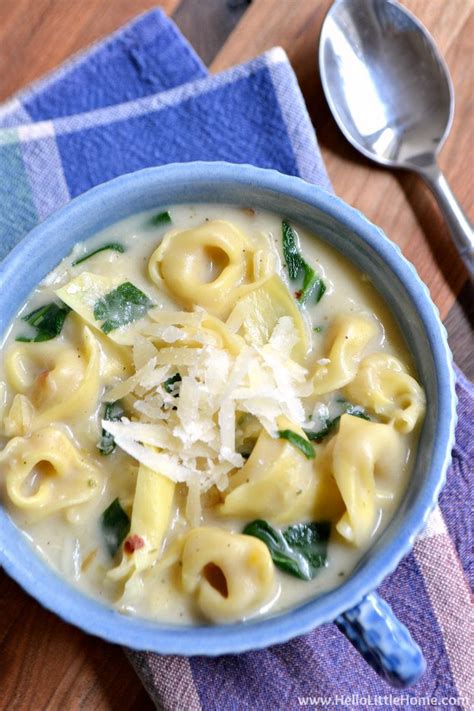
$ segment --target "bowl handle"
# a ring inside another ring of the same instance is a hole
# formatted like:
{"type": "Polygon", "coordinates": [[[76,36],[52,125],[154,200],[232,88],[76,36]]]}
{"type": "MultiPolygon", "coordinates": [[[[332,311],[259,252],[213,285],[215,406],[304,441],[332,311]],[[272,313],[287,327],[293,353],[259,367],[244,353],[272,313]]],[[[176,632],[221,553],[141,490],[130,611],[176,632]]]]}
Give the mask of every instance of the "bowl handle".
{"type": "Polygon", "coordinates": [[[396,618],[390,606],[375,593],[370,593],[355,607],[339,616],[334,622],[369,664],[380,676],[393,686],[400,688],[411,686],[422,676],[426,668],[426,663],[420,648],[414,641],[406,627],[396,618]]]}

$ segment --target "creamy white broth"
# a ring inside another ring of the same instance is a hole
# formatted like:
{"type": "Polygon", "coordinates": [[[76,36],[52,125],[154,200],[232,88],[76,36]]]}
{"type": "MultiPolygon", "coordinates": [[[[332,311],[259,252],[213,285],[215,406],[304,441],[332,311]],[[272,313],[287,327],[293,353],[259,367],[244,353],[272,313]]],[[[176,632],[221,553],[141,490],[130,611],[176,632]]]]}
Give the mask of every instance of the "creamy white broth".
{"type": "MultiPolygon", "coordinates": [[[[130,512],[134,496],[137,462],[118,447],[112,455],[102,457],[95,446],[101,435],[101,416],[105,391],[103,386],[97,409],[85,420],[63,418],[59,426],[79,448],[84,448],[104,474],[90,501],[49,515],[37,521],[13,504],[3,488],[2,500],[17,524],[38,552],[73,585],[127,613],[163,621],[189,624],[201,622],[203,618],[193,598],[183,592],[177,579],[180,570],[174,565],[164,570],[157,563],[137,577],[134,595],[120,599],[123,583],[110,580],[106,574],[114,565],[105,546],[100,521],[103,510],[118,496],[124,508],[130,512]]],[[[165,309],[181,309],[170,296],[152,282],[148,274],[148,262],[168,229],[181,230],[198,227],[207,221],[227,220],[251,238],[263,234],[270,237],[280,257],[279,269],[286,279],[281,248],[281,217],[267,212],[219,205],[182,205],[169,208],[172,225],[152,226],[149,220],[156,210],[134,216],[116,224],[76,247],[37,288],[20,311],[19,317],[52,300],[57,301],[54,291],[83,272],[106,276],[115,275],[141,289],[156,305],[165,309]],[[126,252],[104,251],[74,267],[72,262],[110,242],[123,244],[126,252]]],[[[367,314],[378,323],[379,335],[364,349],[364,357],[376,352],[390,354],[401,360],[413,375],[410,355],[388,309],[368,279],[337,252],[304,229],[295,224],[304,258],[313,266],[324,280],[327,290],[319,303],[304,307],[305,318],[311,323],[312,350],[306,365],[310,372],[325,355],[325,337],[333,319],[341,313],[367,314]]],[[[404,466],[392,491],[393,499],[379,497],[377,520],[371,539],[358,548],[350,544],[333,527],[328,548],[328,565],[320,569],[313,581],[302,581],[275,568],[275,583],[271,594],[259,608],[242,617],[274,613],[296,605],[337,586],[347,578],[368,547],[389,522],[405,490],[413,461],[417,434],[415,429],[403,436],[404,466]]],[[[184,484],[178,484],[171,524],[163,555],[175,535],[190,528],[184,514],[186,497],[184,484]]],[[[203,524],[240,533],[247,521],[223,517],[205,508],[203,524]]],[[[29,327],[17,317],[13,322],[2,345],[2,354],[6,353],[18,336],[29,332],[29,327]]],[[[77,322],[67,316],[61,333],[55,340],[59,343],[77,343],[77,322]]],[[[7,414],[14,394],[8,382],[3,359],[0,380],[4,382],[1,414],[7,414]]],[[[334,404],[338,391],[318,399],[328,415],[340,414],[334,404]]],[[[203,280],[212,281],[222,267],[217,256],[203,280]]],[[[2,467],[0,459],[0,482],[2,478],[2,467]]]]}

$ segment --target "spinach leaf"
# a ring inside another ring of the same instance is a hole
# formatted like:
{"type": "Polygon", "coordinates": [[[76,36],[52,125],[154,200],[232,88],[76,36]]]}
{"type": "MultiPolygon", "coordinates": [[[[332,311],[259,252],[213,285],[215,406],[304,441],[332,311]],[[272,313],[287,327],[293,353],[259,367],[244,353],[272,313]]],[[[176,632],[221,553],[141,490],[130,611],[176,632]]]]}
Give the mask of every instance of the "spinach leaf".
{"type": "Polygon", "coordinates": [[[40,342],[50,340],[54,338],[60,334],[67,314],[71,311],[70,307],[64,304],[60,305],[53,302],[36,309],[21,319],[32,326],[37,332],[34,337],[18,336],[15,341],[26,342],[40,342]]]}
{"type": "Polygon", "coordinates": [[[291,280],[295,280],[302,274],[304,261],[301,256],[295,232],[289,223],[284,219],[282,222],[282,234],[283,256],[288,269],[289,277],[291,280]]]}
{"type": "Polygon", "coordinates": [[[109,243],[87,254],[76,260],[72,264],[73,267],[87,260],[97,254],[103,251],[108,250],[113,250],[120,253],[125,253],[125,248],[121,244],[117,243],[109,243]]]}
{"type": "Polygon", "coordinates": [[[331,526],[330,522],[314,522],[310,523],[303,523],[292,525],[285,530],[283,535],[287,543],[293,550],[306,558],[313,573],[312,577],[314,577],[318,569],[326,565],[327,555],[327,546],[330,534],[331,526]]]}
{"type": "Polygon", "coordinates": [[[161,226],[172,222],[171,216],[169,211],[165,211],[152,216],[150,221],[151,225],[156,226],[161,226]]]}
{"type": "Polygon", "coordinates": [[[367,421],[371,421],[370,417],[362,406],[354,405],[350,403],[345,403],[345,413],[353,416],[358,417],[367,421]]]}
{"type": "Polygon", "coordinates": [[[305,261],[300,252],[296,234],[288,221],[282,220],[282,242],[284,259],[287,266],[290,280],[294,281],[302,277],[303,281],[301,289],[296,292],[296,297],[299,302],[303,304],[310,296],[314,295],[316,304],[320,301],[326,290],[326,286],[322,279],[318,276],[312,267],[305,261]]]}
{"type": "Polygon", "coordinates": [[[278,431],[279,438],[286,440],[297,449],[301,451],[307,459],[315,459],[315,454],[314,449],[310,442],[309,442],[304,438],[293,431],[288,429],[278,431]]]}
{"type": "Polygon", "coordinates": [[[319,302],[326,291],[326,285],[324,281],[319,277],[318,276],[316,283],[314,292],[315,294],[315,299],[316,303],[320,303],[319,302]]]}
{"type": "Polygon", "coordinates": [[[302,523],[291,526],[282,532],[263,520],[255,520],[247,525],[243,530],[244,534],[256,537],[263,541],[269,549],[272,559],[276,566],[287,573],[304,580],[312,580],[316,575],[318,570],[326,565],[327,557],[327,548],[330,532],[330,523],[326,522],[314,523],[302,523]]]}
{"type": "Polygon", "coordinates": [[[118,498],[116,498],[103,513],[101,519],[101,526],[106,546],[112,558],[116,553],[129,532],[130,528],[130,520],[127,514],[123,509],[118,498]]]}
{"type": "Polygon", "coordinates": [[[303,285],[299,295],[298,300],[303,304],[312,293],[319,279],[316,274],[314,270],[308,264],[304,263],[303,268],[304,274],[303,281],[303,285]]]}
{"type": "Polygon", "coordinates": [[[163,387],[166,393],[171,394],[175,397],[178,397],[179,393],[176,391],[175,384],[182,381],[182,376],[178,372],[163,382],[163,387]]]}
{"type": "Polygon", "coordinates": [[[339,415],[333,418],[325,418],[322,428],[317,432],[306,430],[304,430],[306,435],[310,441],[321,442],[324,438],[332,433],[338,424],[343,414],[348,414],[369,421],[371,419],[363,408],[344,401],[345,405],[343,412],[339,415]]]}
{"type": "Polygon", "coordinates": [[[302,288],[298,293],[298,302],[303,303],[311,296],[315,295],[315,302],[319,303],[326,290],[326,286],[324,282],[306,262],[304,262],[303,270],[304,270],[303,284],[302,288]]]}
{"type": "MultiPolygon", "coordinates": [[[[105,404],[104,416],[103,419],[109,421],[119,421],[125,414],[123,408],[119,401],[111,402],[105,404]]],[[[97,445],[102,455],[110,455],[115,450],[116,444],[113,435],[108,432],[104,429],[102,430],[101,438],[98,445],[97,445]]]]}
{"type": "Polygon", "coordinates": [[[106,334],[115,329],[132,322],[144,316],[153,305],[152,301],[139,289],[129,282],[125,282],[101,298],[95,303],[93,312],[96,320],[103,320],[104,322],[101,326],[101,330],[106,334]]]}

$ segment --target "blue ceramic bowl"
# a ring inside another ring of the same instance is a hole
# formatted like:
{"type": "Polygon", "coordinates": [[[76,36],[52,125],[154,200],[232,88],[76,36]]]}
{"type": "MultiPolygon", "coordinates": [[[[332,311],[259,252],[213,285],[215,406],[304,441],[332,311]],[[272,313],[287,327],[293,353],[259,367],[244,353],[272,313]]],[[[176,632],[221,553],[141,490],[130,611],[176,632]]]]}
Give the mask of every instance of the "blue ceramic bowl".
{"type": "Polygon", "coordinates": [[[336,589],[279,616],[222,626],[177,627],[122,615],[73,588],[41,560],[4,510],[0,509],[0,563],[21,586],[46,607],[88,632],[135,649],[186,655],[235,653],[280,643],[307,632],[318,625],[335,620],[366,658],[395,685],[411,684],[423,671],[423,658],[406,631],[394,618],[387,605],[371,593],[392,570],[413,545],[416,534],[422,529],[443,485],[454,437],[455,401],[452,361],[444,329],[427,290],[398,248],[361,214],[337,198],[297,178],[248,166],[219,163],[190,163],[151,168],[117,178],[77,198],[33,230],[0,265],[0,333],[3,333],[35,285],[67,255],[74,245],[115,222],[140,211],[180,203],[215,202],[251,206],[273,211],[301,224],[332,245],[369,277],[390,307],[412,353],[427,396],[428,407],[410,485],[396,515],[348,579],[336,589]]]}

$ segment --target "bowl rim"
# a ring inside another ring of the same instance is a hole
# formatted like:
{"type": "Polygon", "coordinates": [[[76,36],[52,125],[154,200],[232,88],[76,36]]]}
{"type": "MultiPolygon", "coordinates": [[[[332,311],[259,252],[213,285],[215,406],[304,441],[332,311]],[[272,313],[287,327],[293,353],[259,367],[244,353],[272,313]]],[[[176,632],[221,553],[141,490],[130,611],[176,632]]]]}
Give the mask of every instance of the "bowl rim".
{"type": "Polygon", "coordinates": [[[126,174],[91,189],[70,202],[33,229],[7,256],[0,265],[0,286],[16,269],[23,268],[22,254],[34,249],[48,234],[60,234],[70,220],[78,220],[112,200],[122,201],[146,187],[180,181],[197,185],[212,182],[218,184],[223,182],[266,190],[289,197],[330,216],[349,230],[355,233],[377,253],[402,284],[424,326],[431,349],[437,377],[438,416],[432,450],[431,466],[415,503],[398,532],[397,540],[390,541],[339,587],[301,605],[262,619],[256,618],[228,625],[181,627],[124,615],[73,587],[54,571],[14,525],[4,508],[0,505],[0,563],[9,575],[46,608],[85,631],[136,650],[147,650],[168,654],[215,656],[267,647],[306,633],[324,623],[332,621],[372,591],[395,569],[402,558],[413,546],[416,536],[424,527],[444,484],[453,444],[456,419],[455,377],[446,332],[426,287],[395,243],[358,211],[335,196],[296,177],[248,165],[219,162],[171,163],[126,174]],[[14,533],[14,545],[7,539],[14,533]]]}

